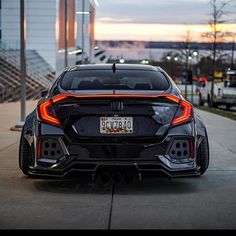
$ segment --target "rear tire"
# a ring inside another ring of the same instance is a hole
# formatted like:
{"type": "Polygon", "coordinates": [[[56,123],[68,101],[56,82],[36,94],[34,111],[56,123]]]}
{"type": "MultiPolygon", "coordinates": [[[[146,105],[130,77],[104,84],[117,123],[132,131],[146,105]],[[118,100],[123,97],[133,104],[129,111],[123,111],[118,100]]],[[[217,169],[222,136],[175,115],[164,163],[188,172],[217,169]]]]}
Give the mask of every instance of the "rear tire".
{"type": "Polygon", "coordinates": [[[203,139],[198,149],[197,158],[197,163],[199,167],[200,165],[200,172],[202,176],[208,168],[209,166],[209,148],[207,132],[205,130],[206,135],[203,139]]]}
{"type": "Polygon", "coordinates": [[[19,166],[23,173],[27,176],[33,176],[29,173],[30,167],[30,165],[33,165],[32,161],[34,160],[34,148],[33,144],[30,146],[25,138],[24,139],[23,133],[22,133],[20,141],[19,158],[19,166]]]}

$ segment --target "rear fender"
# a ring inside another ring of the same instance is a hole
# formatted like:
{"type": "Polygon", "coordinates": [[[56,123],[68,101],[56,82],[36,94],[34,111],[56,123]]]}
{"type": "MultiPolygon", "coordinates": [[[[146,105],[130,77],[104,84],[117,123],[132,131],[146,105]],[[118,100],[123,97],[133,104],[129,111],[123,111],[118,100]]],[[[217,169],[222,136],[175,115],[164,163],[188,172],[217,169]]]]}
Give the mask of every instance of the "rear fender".
{"type": "Polygon", "coordinates": [[[203,140],[204,139],[208,139],[205,125],[203,121],[199,115],[196,115],[195,118],[196,129],[198,140],[197,144],[197,148],[198,148],[203,140]]]}
{"type": "Polygon", "coordinates": [[[36,110],[33,111],[33,112],[29,114],[26,118],[25,123],[23,127],[22,134],[30,146],[31,146],[33,142],[33,138],[35,122],[36,114],[36,110]]]}

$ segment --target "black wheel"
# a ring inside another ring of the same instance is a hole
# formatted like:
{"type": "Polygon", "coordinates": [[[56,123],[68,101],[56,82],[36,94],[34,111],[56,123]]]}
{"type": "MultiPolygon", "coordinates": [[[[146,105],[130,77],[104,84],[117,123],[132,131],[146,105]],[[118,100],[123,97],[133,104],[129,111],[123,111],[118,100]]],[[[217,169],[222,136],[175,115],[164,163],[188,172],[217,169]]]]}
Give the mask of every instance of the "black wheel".
{"type": "Polygon", "coordinates": [[[208,168],[209,164],[209,148],[207,132],[205,130],[206,136],[207,137],[204,137],[198,149],[197,158],[197,163],[200,167],[200,172],[202,176],[208,168]]]}
{"type": "Polygon", "coordinates": [[[34,146],[33,144],[30,146],[27,141],[24,137],[22,133],[21,135],[20,143],[19,156],[19,164],[20,168],[24,174],[28,176],[32,176],[29,172],[30,166],[33,166],[34,164],[34,146]]]}
{"type": "Polygon", "coordinates": [[[202,99],[202,95],[200,93],[199,95],[199,104],[200,106],[204,106],[204,103],[202,99]]]}

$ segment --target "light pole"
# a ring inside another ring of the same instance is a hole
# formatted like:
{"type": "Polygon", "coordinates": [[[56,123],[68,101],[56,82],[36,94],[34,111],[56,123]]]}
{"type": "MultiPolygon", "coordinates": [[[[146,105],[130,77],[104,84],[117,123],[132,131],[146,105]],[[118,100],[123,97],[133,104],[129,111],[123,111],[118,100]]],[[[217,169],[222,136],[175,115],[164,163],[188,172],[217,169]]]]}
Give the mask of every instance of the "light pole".
{"type": "Polygon", "coordinates": [[[197,50],[193,52],[193,56],[197,57],[196,58],[197,65],[196,66],[196,76],[199,77],[200,75],[199,59],[200,54],[198,50],[197,50]]]}
{"type": "Polygon", "coordinates": [[[83,11],[82,18],[82,54],[81,63],[84,64],[84,32],[85,34],[84,29],[85,31],[84,26],[84,16],[85,8],[85,4],[84,0],[82,2],[82,13],[83,11]]]}
{"type": "Polygon", "coordinates": [[[186,58],[185,65],[185,97],[187,100],[188,85],[187,87],[188,77],[188,72],[189,62],[189,58],[190,52],[189,54],[189,49],[186,50],[186,53],[185,58],[186,56],[185,60],[186,58]]]}
{"type": "Polygon", "coordinates": [[[82,15],[82,20],[81,27],[82,25],[81,29],[82,27],[81,36],[81,47],[82,51],[81,58],[81,63],[84,64],[85,54],[84,56],[85,52],[84,53],[85,49],[84,51],[85,43],[85,20],[84,16],[86,15],[90,15],[90,11],[85,11],[85,0],[82,0],[82,11],[77,11],[76,14],[78,15],[82,15]]]}
{"type": "Polygon", "coordinates": [[[26,42],[25,31],[25,4],[24,0],[20,0],[20,57],[21,75],[21,122],[20,126],[23,126],[25,120],[26,114],[26,65],[25,46],[26,42]]]}
{"type": "Polygon", "coordinates": [[[188,76],[188,81],[190,81],[191,87],[191,103],[193,103],[193,78],[192,67],[192,63],[191,63],[193,58],[191,57],[193,56],[189,56],[189,61],[190,61],[189,65],[188,76]]]}
{"type": "Polygon", "coordinates": [[[234,58],[235,44],[235,35],[233,35],[233,40],[232,47],[232,51],[231,64],[231,70],[235,69],[234,68],[234,58]]]}
{"type": "Polygon", "coordinates": [[[67,8],[67,0],[64,0],[65,5],[64,6],[64,12],[65,10],[64,15],[65,15],[64,24],[65,24],[64,31],[64,43],[65,53],[65,57],[64,66],[67,67],[68,65],[68,36],[67,38],[68,33],[66,32],[68,32],[67,27],[67,11],[68,13],[67,8]]]}

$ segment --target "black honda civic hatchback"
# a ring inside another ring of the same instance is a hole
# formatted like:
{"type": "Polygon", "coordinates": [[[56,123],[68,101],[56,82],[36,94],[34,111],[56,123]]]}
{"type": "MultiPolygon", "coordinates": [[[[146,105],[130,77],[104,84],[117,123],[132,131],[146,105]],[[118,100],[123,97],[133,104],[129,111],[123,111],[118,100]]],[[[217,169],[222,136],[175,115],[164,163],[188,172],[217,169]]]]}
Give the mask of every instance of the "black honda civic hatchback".
{"type": "Polygon", "coordinates": [[[139,177],[147,175],[152,177],[162,175],[172,178],[177,177],[200,176],[207,170],[209,163],[209,150],[207,133],[203,122],[194,109],[191,103],[184,99],[174,82],[162,68],[144,65],[105,64],[107,65],[83,65],[66,68],[47,92],[43,92],[35,110],[27,117],[22,131],[19,152],[19,165],[24,174],[30,176],[42,176],[63,177],[73,172],[86,173],[94,177],[105,173],[111,176],[115,173],[128,179],[128,173],[139,177]]]}

